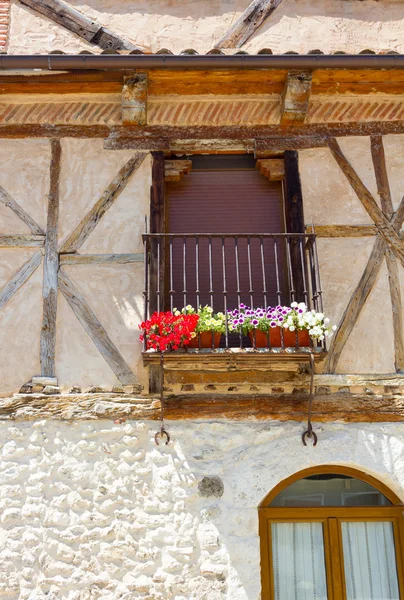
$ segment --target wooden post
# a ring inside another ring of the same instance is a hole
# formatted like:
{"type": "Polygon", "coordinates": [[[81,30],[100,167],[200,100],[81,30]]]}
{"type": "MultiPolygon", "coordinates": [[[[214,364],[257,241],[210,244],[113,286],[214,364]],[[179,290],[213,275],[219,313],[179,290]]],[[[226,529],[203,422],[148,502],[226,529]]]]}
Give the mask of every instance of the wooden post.
{"type": "MultiPolygon", "coordinates": [[[[152,180],[150,200],[150,233],[164,233],[165,229],[165,161],[163,152],[152,152],[152,180]]],[[[164,289],[161,289],[164,278],[165,264],[164,266],[165,253],[163,243],[160,249],[160,261],[158,266],[157,255],[157,242],[151,244],[150,273],[149,281],[150,283],[150,313],[157,311],[158,270],[160,273],[159,281],[161,294],[160,298],[162,302],[159,309],[164,309],[164,289]]]]}
{"type": "MultiPolygon", "coordinates": [[[[287,233],[305,233],[305,225],[303,209],[303,201],[300,177],[298,163],[298,151],[285,151],[284,155],[285,173],[285,182],[284,193],[286,228],[287,233]]],[[[293,280],[296,301],[304,301],[304,283],[301,260],[300,245],[298,240],[293,240],[291,244],[291,257],[293,280]]]]}
{"type": "Polygon", "coordinates": [[[59,199],[59,184],[61,160],[61,145],[59,139],[51,139],[50,191],[48,201],[47,228],[45,246],[45,251],[43,275],[43,320],[40,341],[40,349],[41,371],[42,376],[55,377],[56,317],[57,313],[57,300],[59,257],[57,245],[58,233],[59,199]]]}

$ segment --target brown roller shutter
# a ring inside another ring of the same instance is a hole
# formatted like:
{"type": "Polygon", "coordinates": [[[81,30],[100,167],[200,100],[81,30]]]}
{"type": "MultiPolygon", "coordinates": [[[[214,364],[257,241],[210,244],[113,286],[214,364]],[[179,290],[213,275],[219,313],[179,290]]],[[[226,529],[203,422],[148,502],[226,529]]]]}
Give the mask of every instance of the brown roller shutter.
{"type": "MultiPolygon", "coordinates": [[[[218,161],[220,170],[212,169],[212,156],[208,162],[209,169],[203,169],[200,158],[196,168],[178,182],[167,183],[168,220],[167,231],[171,233],[208,233],[231,234],[254,233],[279,233],[283,232],[282,217],[282,194],[280,182],[271,182],[254,168],[241,169],[223,168],[223,162],[218,161]]],[[[184,263],[183,238],[173,242],[173,273],[174,305],[181,307],[186,303],[197,306],[196,285],[196,246],[194,240],[187,240],[186,247],[185,272],[187,294],[184,298],[184,263]]],[[[215,310],[224,310],[223,252],[222,239],[212,238],[212,284],[215,310]]],[[[225,267],[227,298],[227,307],[231,309],[238,305],[236,252],[234,239],[225,239],[225,267]]],[[[252,238],[250,247],[251,263],[251,275],[254,306],[263,306],[265,302],[263,291],[263,274],[260,241],[252,238]]],[[[199,243],[199,301],[202,305],[210,303],[210,269],[208,240],[202,238],[199,243]]],[[[240,297],[241,302],[250,305],[251,301],[247,240],[242,238],[238,240],[240,297]]],[[[277,304],[274,252],[272,240],[265,240],[264,246],[266,287],[268,291],[266,299],[267,304],[277,304]]]]}

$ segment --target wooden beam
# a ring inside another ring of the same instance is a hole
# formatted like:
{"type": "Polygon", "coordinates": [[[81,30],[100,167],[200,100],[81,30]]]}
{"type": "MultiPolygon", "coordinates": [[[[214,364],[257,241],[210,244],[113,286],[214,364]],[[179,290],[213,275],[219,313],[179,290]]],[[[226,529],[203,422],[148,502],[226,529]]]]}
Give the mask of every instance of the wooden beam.
{"type": "Polygon", "coordinates": [[[42,258],[42,251],[37,251],[15,274],[9,281],[0,291],[0,309],[4,307],[20,288],[29,278],[40,265],[42,258]]]}
{"type": "Polygon", "coordinates": [[[27,6],[36,12],[42,14],[80,37],[90,43],[98,46],[103,49],[112,50],[133,50],[138,48],[132,44],[125,40],[110,30],[103,27],[72,7],[62,0],[20,0],[21,3],[27,6]]]}
{"type": "Polygon", "coordinates": [[[315,148],[328,147],[328,137],[324,136],[309,136],[287,137],[287,135],[283,138],[278,138],[256,139],[255,142],[255,158],[266,158],[271,156],[275,153],[280,153],[286,150],[298,150],[315,148]]]}
{"type": "MultiPolygon", "coordinates": [[[[104,149],[109,150],[120,150],[124,149],[137,150],[160,151],[168,152],[170,148],[170,141],[166,136],[165,138],[159,137],[127,137],[129,138],[111,136],[104,140],[104,149]]],[[[0,129],[0,135],[1,133],[1,127],[0,129]]]]}
{"type": "Polygon", "coordinates": [[[177,160],[165,159],[165,182],[174,181],[179,181],[184,174],[188,174],[192,168],[192,160],[177,160]]]}
{"type": "MultiPolygon", "coordinates": [[[[8,421],[55,419],[72,422],[79,421],[93,421],[98,419],[114,421],[118,419],[159,421],[161,416],[161,405],[158,397],[140,397],[134,394],[86,393],[84,394],[60,394],[52,396],[35,394],[16,394],[11,397],[0,399],[0,420],[8,421]]],[[[248,421],[284,421],[305,422],[307,415],[308,395],[303,393],[280,393],[271,395],[255,395],[251,396],[230,394],[200,395],[195,394],[170,397],[164,401],[164,416],[169,421],[196,421],[194,419],[248,421]]],[[[404,418],[404,398],[400,392],[403,388],[397,388],[397,394],[338,393],[332,394],[316,394],[312,416],[313,424],[339,421],[356,423],[361,422],[365,423],[402,422],[404,418]]]]}
{"type": "Polygon", "coordinates": [[[137,383],[137,378],[131,369],[109,337],[106,331],[79,291],[64,271],[60,267],[59,272],[59,288],[69,304],[77,318],[105,360],[122,384],[133,384],[137,383]]]}
{"type": "Polygon", "coordinates": [[[0,248],[11,247],[43,247],[45,243],[45,235],[16,234],[0,234],[0,248]]]}
{"type": "MultiPolygon", "coordinates": [[[[376,225],[314,225],[314,231],[317,237],[326,238],[347,238],[370,237],[375,236],[378,232],[376,225]]],[[[313,233],[312,225],[306,224],[306,233],[313,233]]]]}
{"type": "MultiPolygon", "coordinates": [[[[325,373],[331,373],[335,372],[341,353],[356,323],[379,273],[387,248],[387,242],[379,235],[376,240],[364,271],[361,278],[350,299],[335,333],[332,338],[327,358],[325,364],[325,373]]],[[[399,230],[404,220],[404,197],[392,219],[391,223],[395,230],[399,230]]]]}
{"type": "MultiPolygon", "coordinates": [[[[305,225],[303,207],[303,200],[298,160],[298,153],[295,151],[286,151],[284,154],[284,166],[285,170],[284,189],[285,218],[286,226],[286,231],[290,233],[305,233],[305,225]]],[[[292,239],[290,247],[291,266],[293,275],[293,285],[295,293],[295,300],[300,301],[305,301],[304,292],[305,288],[304,277],[302,270],[302,261],[300,243],[298,239],[292,239]]]]}
{"type": "MultiPolygon", "coordinates": [[[[142,138],[149,144],[156,143],[156,140],[218,140],[229,139],[234,142],[249,139],[261,140],[267,143],[282,143],[282,140],[293,140],[297,142],[301,137],[312,138],[314,142],[320,136],[326,137],[367,136],[377,134],[383,135],[404,133],[404,120],[397,121],[378,121],[362,123],[343,123],[307,124],[289,129],[280,127],[280,125],[232,126],[175,126],[157,125],[140,127],[132,126],[84,125],[15,124],[11,125],[0,124],[0,139],[49,138],[69,137],[86,139],[97,138],[107,138],[107,144],[113,141],[115,148],[119,149],[120,140],[125,140],[126,149],[131,148],[130,143],[141,145],[142,138]]],[[[150,149],[145,143],[144,149],[150,149]]],[[[159,146],[158,150],[167,150],[159,146]]],[[[306,147],[310,147],[308,142],[306,147]]]]}
{"type": "Polygon", "coordinates": [[[284,89],[281,100],[281,127],[294,126],[298,126],[304,123],[308,110],[311,91],[312,80],[312,76],[311,72],[300,72],[290,71],[288,73],[284,89]]]}
{"type": "Polygon", "coordinates": [[[105,213],[112,205],[125,188],[129,180],[143,162],[146,156],[146,153],[137,153],[122,167],[114,179],[113,179],[100,198],[72,233],[63,245],[60,251],[62,253],[72,253],[77,251],[82,245],[96,226],[105,213]]]}
{"type": "Polygon", "coordinates": [[[282,0],[254,0],[224,35],[220,39],[215,45],[216,48],[227,48],[240,47],[251,38],[258,29],[276,8],[280,4],[282,0]]]}
{"type": "Polygon", "coordinates": [[[47,377],[55,377],[55,371],[56,321],[57,311],[58,273],[59,266],[58,241],[59,197],[59,184],[61,164],[61,141],[54,138],[51,142],[50,183],[50,190],[48,198],[47,227],[44,262],[43,281],[43,317],[40,341],[40,351],[41,375],[47,377]]]}
{"type": "Polygon", "coordinates": [[[137,73],[130,76],[124,76],[124,84],[122,90],[122,121],[124,124],[139,125],[147,125],[147,73],[137,73]]]}
{"type": "Polygon", "coordinates": [[[16,216],[22,220],[29,228],[33,234],[38,235],[45,235],[45,232],[43,230],[28,214],[6,191],[1,185],[0,187],[0,202],[13,211],[16,216]]]}
{"type": "Polygon", "coordinates": [[[60,264],[61,266],[66,265],[76,265],[99,264],[129,264],[144,261],[144,254],[82,254],[75,253],[71,254],[61,254],[59,258],[60,264]]]}
{"type": "MultiPolygon", "coordinates": [[[[386,252],[386,259],[392,308],[395,356],[395,369],[400,372],[404,370],[404,340],[403,317],[401,292],[397,259],[389,248],[386,252]]],[[[382,210],[388,219],[392,218],[394,211],[388,177],[382,136],[371,136],[371,150],[378,191],[381,203],[382,210]]]]}
{"type": "Polygon", "coordinates": [[[284,159],[260,159],[256,161],[256,166],[260,171],[260,173],[267,177],[271,181],[280,181],[284,179],[285,175],[285,168],[284,159]]]}
{"type": "Polygon", "coordinates": [[[398,233],[391,224],[389,220],[380,209],[372,195],[363,183],[344,155],[336,139],[332,137],[329,141],[329,147],[335,159],[357,196],[377,227],[381,235],[385,240],[393,252],[404,267],[404,245],[398,233]]]}
{"type": "MultiPolygon", "coordinates": [[[[165,158],[163,152],[154,152],[152,155],[152,184],[150,190],[150,233],[164,233],[166,216],[165,213],[165,158]]],[[[165,251],[163,247],[160,250],[160,264],[158,267],[157,256],[157,240],[151,241],[151,256],[149,269],[150,275],[149,282],[150,314],[158,309],[157,296],[157,287],[158,271],[160,271],[160,282],[164,282],[165,260],[165,251]]],[[[161,295],[160,300],[164,302],[164,290],[160,288],[161,295]]],[[[162,309],[162,303],[160,303],[160,309],[162,309]]]]}

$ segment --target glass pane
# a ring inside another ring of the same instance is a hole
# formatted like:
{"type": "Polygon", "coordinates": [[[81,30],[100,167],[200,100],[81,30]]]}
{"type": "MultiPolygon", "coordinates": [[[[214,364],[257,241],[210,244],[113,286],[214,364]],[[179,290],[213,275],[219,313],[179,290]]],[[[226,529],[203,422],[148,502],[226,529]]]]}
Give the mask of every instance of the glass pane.
{"type": "Polygon", "coordinates": [[[343,549],[347,600],[399,600],[399,596],[394,543],[393,526],[391,522],[342,522],[343,549]]]}
{"type": "Polygon", "coordinates": [[[271,523],[274,585],[275,589],[275,600],[327,600],[327,595],[323,535],[323,527],[321,523],[271,523]]]}
{"type": "Polygon", "coordinates": [[[390,501],[373,486],[358,479],[343,475],[330,473],[311,476],[295,482],[281,492],[272,502],[270,506],[284,507],[323,506],[382,506],[391,505],[390,501]]]}

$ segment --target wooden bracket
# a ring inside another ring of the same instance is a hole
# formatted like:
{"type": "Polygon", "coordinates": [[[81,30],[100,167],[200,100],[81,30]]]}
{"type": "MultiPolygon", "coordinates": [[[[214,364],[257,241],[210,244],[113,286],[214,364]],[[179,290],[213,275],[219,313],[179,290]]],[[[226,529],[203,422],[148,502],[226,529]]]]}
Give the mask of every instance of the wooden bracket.
{"type": "Polygon", "coordinates": [[[165,182],[179,181],[183,175],[189,173],[192,167],[192,160],[165,160],[165,182]]]}
{"type": "Polygon", "coordinates": [[[256,167],[259,169],[260,173],[266,177],[271,181],[279,181],[284,179],[285,173],[284,159],[262,159],[256,161],[256,167]]]}
{"type": "Polygon", "coordinates": [[[139,125],[147,125],[147,73],[137,73],[130,76],[124,76],[124,84],[122,90],[122,121],[124,124],[139,125]]]}
{"type": "Polygon", "coordinates": [[[304,123],[308,109],[312,83],[312,74],[309,72],[303,72],[289,71],[287,77],[281,101],[281,126],[298,126],[304,123]]]}

